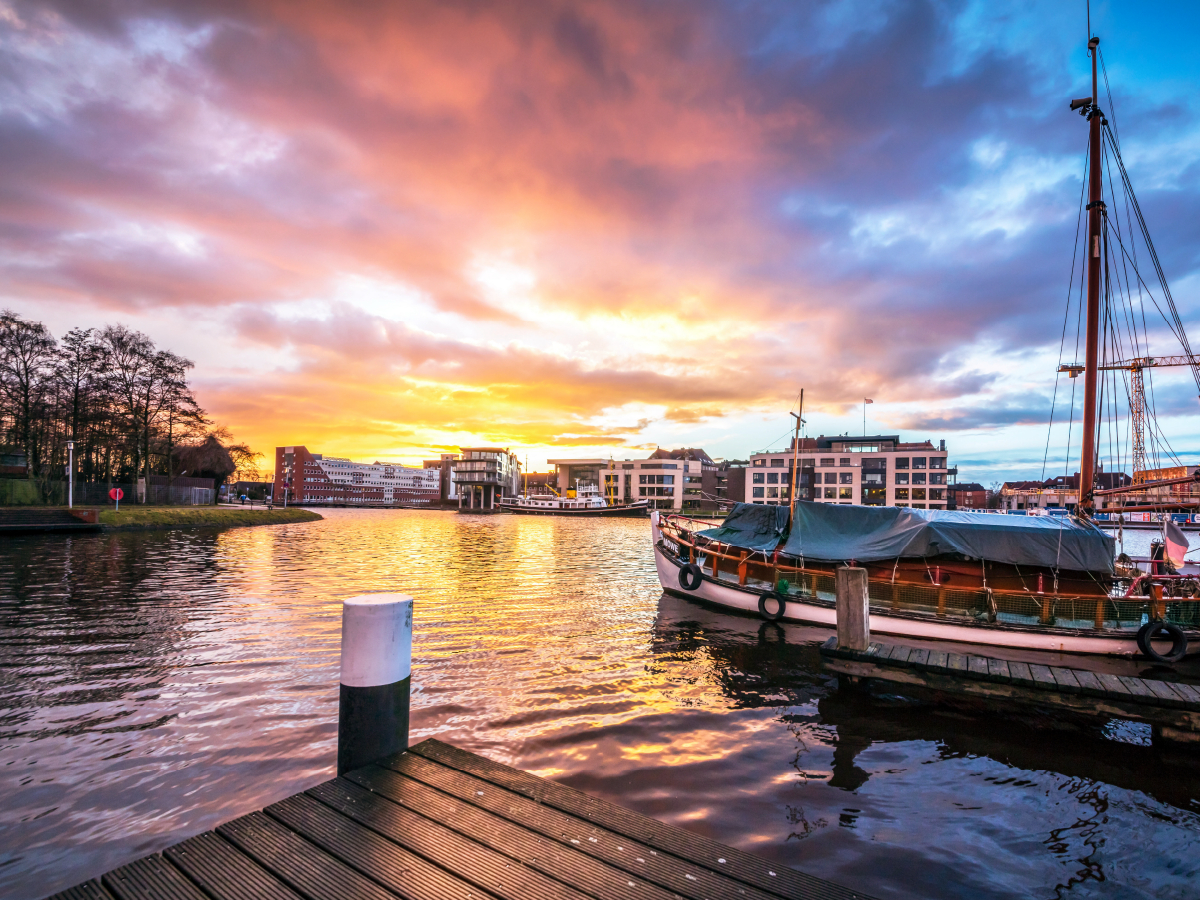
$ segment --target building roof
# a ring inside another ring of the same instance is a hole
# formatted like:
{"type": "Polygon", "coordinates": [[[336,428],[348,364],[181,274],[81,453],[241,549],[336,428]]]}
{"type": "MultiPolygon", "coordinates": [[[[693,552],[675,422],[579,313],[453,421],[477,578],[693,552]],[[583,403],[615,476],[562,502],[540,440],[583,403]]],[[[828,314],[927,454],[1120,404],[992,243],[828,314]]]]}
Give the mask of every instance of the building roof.
{"type": "Polygon", "coordinates": [[[960,483],[947,486],[951,493],[960,492],[973,492],[986,491],[985,487],[978,483],[960,483]]]}

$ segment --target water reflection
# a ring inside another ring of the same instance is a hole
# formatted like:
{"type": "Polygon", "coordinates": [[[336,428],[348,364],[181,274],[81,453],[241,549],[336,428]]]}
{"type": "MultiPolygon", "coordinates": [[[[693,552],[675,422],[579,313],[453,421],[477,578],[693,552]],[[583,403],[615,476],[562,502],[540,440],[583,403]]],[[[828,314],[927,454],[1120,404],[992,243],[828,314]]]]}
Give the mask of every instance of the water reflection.
{"type": "Polygon", "coordinates": [[[1190,763],[1096,733],[1046,732],[1037,723],[955,715],[899,698],[866,699],[841,693],[820,667],[815,645],[829,633],[727,614],[660,593],[643,523],[397,512],[332,511],[324,523],[279,528],[19,539],[0,548],[0,895],[35,898],[325,779],[334,761],[339,600],[362,590],[399,590],[417,595],[413,738],[435,735],[769,857],[883,896],[1192,896],[1198,780],[1190,763]]]}

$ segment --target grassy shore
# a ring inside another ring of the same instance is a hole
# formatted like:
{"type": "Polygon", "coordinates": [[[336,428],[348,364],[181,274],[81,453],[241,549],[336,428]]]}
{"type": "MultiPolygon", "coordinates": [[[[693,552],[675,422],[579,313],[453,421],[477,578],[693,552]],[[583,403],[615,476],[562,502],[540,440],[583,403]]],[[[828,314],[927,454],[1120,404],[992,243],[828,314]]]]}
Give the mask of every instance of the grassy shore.
{"type": "Polygon", "coordinates": [[[189,507],[145,507],[129,506],[119,510],[105,509],[100,512],[100,523],[107,530],[133,530],[201,527],[235,527],[307,522],[319,520],[324,517],[309,510],[291,508],[274,510],[209,506],[189,507]]]}

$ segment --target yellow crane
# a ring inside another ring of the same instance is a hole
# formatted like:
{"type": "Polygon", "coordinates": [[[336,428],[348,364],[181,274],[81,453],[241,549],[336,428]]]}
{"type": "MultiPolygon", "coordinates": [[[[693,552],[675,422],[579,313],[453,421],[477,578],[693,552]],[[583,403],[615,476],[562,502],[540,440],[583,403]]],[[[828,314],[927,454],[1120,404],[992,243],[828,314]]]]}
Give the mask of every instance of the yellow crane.
{"type": "MultiPolygon", "coordinates": [[[[1132,485],[1141,484],[1147,480],[1145,457],[1145,396],[1143,370],[1147,368],[1188,366],[1194,369],[1200,364],[1195,357],[1188,355],[1141,357],[1098,365],[1096,369],[1113,371],[1124,370],[1130,373],[1132,451],[1132,485]]],[[[1085,366],[1078,364],[1059,365],[1058,372],[1068,374],[1070,378],[1075,378],[1084,371],[1085,366]]]]}

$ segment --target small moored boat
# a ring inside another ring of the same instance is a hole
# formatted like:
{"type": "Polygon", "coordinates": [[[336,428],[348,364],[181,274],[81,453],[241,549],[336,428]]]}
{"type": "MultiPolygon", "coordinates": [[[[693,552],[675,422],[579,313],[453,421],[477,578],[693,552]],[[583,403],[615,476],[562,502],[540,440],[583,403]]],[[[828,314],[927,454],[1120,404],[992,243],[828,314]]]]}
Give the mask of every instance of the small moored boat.
{"type": "Polygon", "coordinates": [[[501,501],[500,507],[502,511],[516,514],[595,517],[644,517],[648,511],[648,501],[643,500],[621,505],[609,504],[595,485],[582,484],[564,497],[554,493],[536,494],[524,493],[513,499],[501,501]]]}

